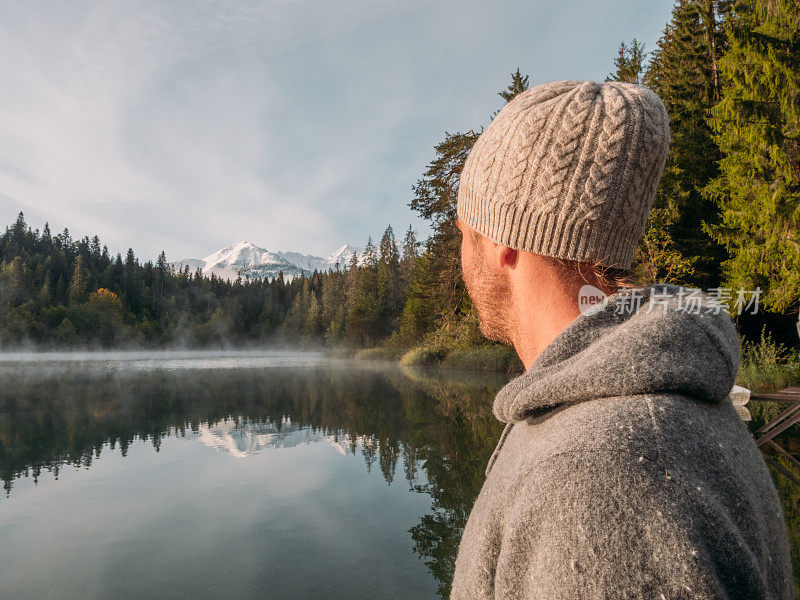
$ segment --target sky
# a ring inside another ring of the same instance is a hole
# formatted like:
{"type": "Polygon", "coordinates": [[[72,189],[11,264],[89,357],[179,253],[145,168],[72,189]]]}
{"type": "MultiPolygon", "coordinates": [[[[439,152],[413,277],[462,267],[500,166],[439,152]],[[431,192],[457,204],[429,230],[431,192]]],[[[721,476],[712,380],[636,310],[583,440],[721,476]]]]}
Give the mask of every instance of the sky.
{"type": "Polygon", "coordinates": [[[411,224],[421,240],[431,231],[408,207],[414,185],[446,132],[480,130],[504,101],[497,95],[518,66],[536,84],[561,79],[602,79],[611,71],[619,43],[636,37],[652,50],[671,13],[671,0],[532,0],[371,2],[359,0],[234,1],[226,0],[83,1],[0,0],[0,219],[10,225],[21,210],[32,227],[41,229],[46,221],[54,233],[68,227],[74,238],[97,234],[114,254],[131,248],[145,260],[164,250],[169,260],[203,257],[229,244],[249,241],[266,248],[326,256],[345,243],[363,246],[368,236],[378,238],[389,223],[400,237],[411,224]]]}

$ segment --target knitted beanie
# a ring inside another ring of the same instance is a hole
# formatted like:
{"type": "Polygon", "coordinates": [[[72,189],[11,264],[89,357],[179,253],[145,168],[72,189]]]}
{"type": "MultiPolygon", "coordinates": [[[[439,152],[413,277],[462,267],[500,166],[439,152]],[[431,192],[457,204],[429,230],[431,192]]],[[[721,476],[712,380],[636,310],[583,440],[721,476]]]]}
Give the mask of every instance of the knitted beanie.
{"type": "Polygon", "coordinates": [[[459,182],[457,214],[470,228],[502,245],[539,254],[626,269],[630,268],[637,243],[644,229],[666,158],[669,140],[668,112],[656,94],[644,87],[619,82],[558,81],[530,88],[505,106],[480,136],[468,156],[459,182]]]}

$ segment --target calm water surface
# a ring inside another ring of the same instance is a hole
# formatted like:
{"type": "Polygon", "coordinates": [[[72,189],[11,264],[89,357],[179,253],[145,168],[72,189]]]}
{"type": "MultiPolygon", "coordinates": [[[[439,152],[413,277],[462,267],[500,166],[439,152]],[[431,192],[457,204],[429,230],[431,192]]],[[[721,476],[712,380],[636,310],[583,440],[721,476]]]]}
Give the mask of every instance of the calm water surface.
{"type": "MultiPolygon", "coordinates": [[[[491,415],[491,399],[506,379],[484,374],[460,374],[331,360],[314,353],[235,352],[223,354],[169,353],[0,354],[0,474],[5,490],[0,505],[0,598],[276,598],[444,598],[448,594],[460,535],[483,479],[483,470],[502,428],[491,415]]],[[[784,504],[796,566],[800,561],[800,488],[776,473],[775,479],[784,504]]],[[[776,405],[750,403],[754,430],[780,409],[776,405]]],[[[778,439],[785,449],[800,455],[796,428],[778,439]]]]}
{"type": "Polygon", "coordinates": [[[434,598],[447,595],[460,533],[483,478],[483,469],[501,429],[488,408],[503,379],[483,376],[442,377],[431,372],[329,360],[315,354],[242,352],[216,356],[207,353],[0,355],[0,474],[6,491],[0,505],[0,598],[434,598]]]}

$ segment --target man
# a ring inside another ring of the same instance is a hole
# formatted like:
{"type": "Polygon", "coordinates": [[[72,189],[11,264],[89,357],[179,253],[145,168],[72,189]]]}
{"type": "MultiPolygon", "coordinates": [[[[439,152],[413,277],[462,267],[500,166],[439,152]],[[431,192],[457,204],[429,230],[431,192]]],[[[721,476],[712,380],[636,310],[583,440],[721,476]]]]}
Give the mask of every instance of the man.
{"type": "Polygon", "coordinates": [[[530,89],[505,106],[475,144],[462,172],[458,200],[463,276],[487,337],[514,345],[527,370],[497,393],[493,413],[508,424],[488,465],[487,478],[463,533],[452,590],[452,599],[519,598],[550,600],[610,598],[684,599],[789,599],[794,595],[786,530],[777,494],[758,449],[727,397],[738,371],[739,341],[730,318],[720,305],[697,291],[667,285],[633,290],[625,276],[648,215],[665,162],[669,138],[668,115],[656,94],[632,84],[560,81],[530,89]]]}

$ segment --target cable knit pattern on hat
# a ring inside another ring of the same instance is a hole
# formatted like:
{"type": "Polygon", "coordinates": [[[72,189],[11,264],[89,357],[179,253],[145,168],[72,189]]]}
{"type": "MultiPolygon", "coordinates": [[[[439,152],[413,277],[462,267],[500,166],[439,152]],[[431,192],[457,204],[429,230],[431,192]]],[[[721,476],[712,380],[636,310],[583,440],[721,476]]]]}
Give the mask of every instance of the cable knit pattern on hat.
{"type": "Polygon", "coordinates": [[[669,141],[669,123],[666,109],[656,94],[644,87],[620,82],[559,81],[537,86],[522,93],[504,107],[475,143],[462,171],[458,195],[457,215],[473,230],[503,245],[544,255],[629,269],[638,240],[643,232],[666,159],[669,141]]]}

